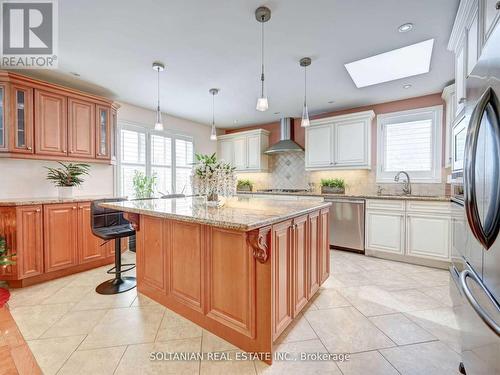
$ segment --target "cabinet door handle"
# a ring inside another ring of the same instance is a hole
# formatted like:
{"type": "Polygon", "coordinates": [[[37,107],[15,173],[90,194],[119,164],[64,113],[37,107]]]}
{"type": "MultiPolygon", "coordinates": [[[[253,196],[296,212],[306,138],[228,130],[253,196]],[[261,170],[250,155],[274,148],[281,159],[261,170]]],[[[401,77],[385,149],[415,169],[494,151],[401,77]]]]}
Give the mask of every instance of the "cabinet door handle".
{"type": "Polygon", "coordinates": [[[74,210],[78,207],[75,206],[73,206],[72,209],[74,210]]]}
{"type": "Polygon", "coordinates": [[[498,1],[495,6],[496,10],[500,10],[500,1],[498,1]]]}
{"type": "Polygon", "coordinates": [[[41,210],[40,209],[36,209],[36,212],[40,212],[41,210]]]}
{"type": "Polygon", "coordinates": [[[27,146],[26,149],[28,150],[32,150],[32,147],[31,146],[27,146]]]}
{"type": "Polygon", "coordinates": [[[466,98],[462,97],[464,98],[460,98],[458,102],[460,104],[464,104],[466,102],[466,98]]]}

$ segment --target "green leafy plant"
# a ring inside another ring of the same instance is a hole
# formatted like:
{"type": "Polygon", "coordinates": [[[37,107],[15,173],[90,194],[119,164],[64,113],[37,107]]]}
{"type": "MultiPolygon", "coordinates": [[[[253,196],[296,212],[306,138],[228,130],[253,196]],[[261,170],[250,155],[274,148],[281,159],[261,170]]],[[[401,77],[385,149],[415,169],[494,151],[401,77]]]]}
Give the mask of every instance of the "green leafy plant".
{"type": "Polygon", "coordinates": [[[133,186],[136,199],[152,198],[156,184],[157,177],[154,173],[152,176],[147,176],[142,172],[136,170],[134,174],[133,181],[133,186]]]}
{"type": "Polygon", "coordinates": [[[61,162],[57,162],[63,167],[59,168],[44,167],[48,170],[47,176],[47,180],[52,181],[56,186],[61,187],[70,187],[77,186],[81,185],[85,180],[81,177],[89,174],[90,165],[82,163],[71,163],[65,164],[61,162]]]}
{"type": "Polygon", "coordinates": [[[321,186],[335,188],[339,188],[344,189],[345,187],[345,182],[343,179],[339,178],[334,178],[336,179],[321,179],[321,186]]]}
{"type": "Polygon", "coordinates": [[[237,189],[241,190],[244,189],[249,188],[247,189],[252,190],[253,186],[252,182],[248,179],[241,179],[243,180],[238,180],[237,185],[237,189]]]}
{"type": "Polygon", "coordinates": [[[15,261],[12,260],[12,257],[16,255],[14,254],[8,254],[7,244],[5,239],[4,237],[0,237],[0,266],[4,267],[15,264],[15,261]]]}

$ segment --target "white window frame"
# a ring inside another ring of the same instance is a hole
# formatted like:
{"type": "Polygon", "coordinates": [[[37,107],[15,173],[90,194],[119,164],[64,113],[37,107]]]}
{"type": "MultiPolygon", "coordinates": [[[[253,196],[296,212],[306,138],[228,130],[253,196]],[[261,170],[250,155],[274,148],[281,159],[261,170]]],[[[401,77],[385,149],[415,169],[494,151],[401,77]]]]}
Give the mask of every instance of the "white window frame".
{"type": "Polygon", "coordinates": [[[377,162],[376,183],[396,183],[393,178],[397,172],[390,171],[384,171],[384,165],[386,164],[384,151],[385,147],[385,126],[390,124],[432,119],[432,136],[431,140],[432,158],[432,166],[431,171],[406,171],[410,176],[411,182],[424,183],[442,183],[442,135],[443,129],[442,125],[443,105],[434,106],[403,111],[381,114],[377,116],[377,162]]]}
{"type": "Polygon", "coordinates": [[[121,146],[121,130],[127,130],[144,133],[146,137],[145,144],[145,159],[146,175],[151,176],[151,135],[155,134],[158,135],[171,138],[171,171],[172,175],[171,182],[171,187],[169,192],[161,192],[171,194],[175,192],[176,182],[176,165],[175,154],[176,150],[175,141],[177,139],[182,139],[193,143],[193,161],[195,154],[195,144],[194,139],[191,135],[171,130],[157,131],[143,124],[129,121],[119,120],[117,129],[118,133],[117,138],[117,169],[115,181],[115,186],[117,186],[117,195],[121,195],[122,191],[121,178],[122,164],[127,165],[135,165],[132,163],[127,163],[122,161],[121,146]]]}

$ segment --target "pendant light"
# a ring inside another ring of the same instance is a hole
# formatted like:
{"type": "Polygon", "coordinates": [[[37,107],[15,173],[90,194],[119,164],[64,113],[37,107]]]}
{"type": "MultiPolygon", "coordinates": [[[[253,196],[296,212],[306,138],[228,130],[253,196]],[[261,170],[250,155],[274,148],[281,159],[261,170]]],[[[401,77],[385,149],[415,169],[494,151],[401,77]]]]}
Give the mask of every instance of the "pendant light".
{"type": "Polygon", "coordinates": [[[164,71],[165,67],[164,64],[158,61],[154,61],[152,67],[157,73],[157,102],[156,119],[154,127],[155,130],[162,131],[164,130],[161,113],[160,106],[160,72],[164,71]]]}
{"type": "Polygon", "coordinates": [[[307,127],[311,124],[310,123],[307,105],[307,67],[311,64],[311,60],[309,57],[305,57],[301,59],[300,60],[300,66],[305,68],[304,69],[304,100],[302,116],[301,123],[301,127],[307,127]]]}
{"type": "Polygon", "coordinates": [[[269,8],[263,6],[256,9],[255,14],[257,21],[261,23],[261,94],[257,101],[256,109],[259,111],[266,111],[269,107],[268,100],[264,93],[264,23],[268,21],[271,17],[271,12],[269,8]]]}
{"type": "Polygon", "coordinates": [[[210,140],[214,140],[213,141],[217,140],[217,137],[215,125],[215,95],[217,95],[219,91],[219,89],[215,88],[213,88],[209,90],[209,92],[212,96],[212,120],[211,131],[210,140]]]}

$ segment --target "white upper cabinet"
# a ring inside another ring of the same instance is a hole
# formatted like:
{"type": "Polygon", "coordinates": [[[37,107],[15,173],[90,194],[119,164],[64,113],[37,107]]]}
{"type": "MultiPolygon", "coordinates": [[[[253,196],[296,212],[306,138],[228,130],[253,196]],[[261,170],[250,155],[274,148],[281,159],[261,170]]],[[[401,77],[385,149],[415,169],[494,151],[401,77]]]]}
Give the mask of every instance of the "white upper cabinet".
{"type": "Polygon", "coordinates": [[[481,29],[482,37],[482,45],[484,46],[488,39],[491,34],[491,32],[498,23],[500,18],[500,0],[482,0],[480,4],[480,12],[482,15],[482,25],[481,29]]]}
{"type": "Polygon", "coordinates": [[[256,130],[246,131],[224,135],[218,137],[218,158],[227,162],[236,167],[236,171],[241,172],[264,172],[268,170],[268,157],[263,153],[269,147],[269,132],[261,128],[256,130]]]}
{"type": "Polygon", "coordinates": [[[305,149],[306,169],[311,170],[340,169],[370,169],[371,131],[371,127],[372,121],[375,115],[373,111],[366,111],[345,115],[335,116],[311,121],[311,125],[305,131],[305,149]]]}
{"type": "Polygon", "coordinates": [[[322,125],[312,126],[306,130],[306,143],[305,147],[306,153],[306,167],[318,167],[329,166],[333,164],[333,160],[331,151],[332,149],[332,128],[331,124],[324,124],[322,125]]]}
{"type": "Polygon", "coordinates": [[[455,84],[448,85],[450,86],[445,87],[442,93],[442,97],[445,102],[445,122],[446,126],[445,143],[445,167],[447,168],[451,166],[453,158],[452,151],[453,128],[455,117],[456,109],[455,111],[456,101],[455,84]]]}

